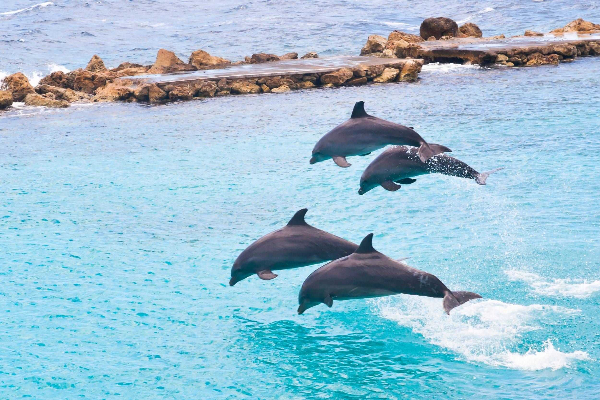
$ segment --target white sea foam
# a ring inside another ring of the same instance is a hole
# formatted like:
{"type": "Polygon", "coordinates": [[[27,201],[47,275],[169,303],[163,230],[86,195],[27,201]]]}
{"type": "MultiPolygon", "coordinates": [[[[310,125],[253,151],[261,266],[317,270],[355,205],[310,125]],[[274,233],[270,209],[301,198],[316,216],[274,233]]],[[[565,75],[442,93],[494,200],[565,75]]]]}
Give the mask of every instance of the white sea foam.
{"type": "Polygon", "coordinates": [[[467,16],[465,19],[458,21],[457,20],[457,24],[463,24],[469,21],[475,17],[479,15],[480,15],[494,11],[494,8],[492,7],[488,7],[484,9],[472,14],[467,16]]]}
{"type": "Polygon", "coordinates": [[[3,81],[9,74],[5,72],[0,70],[0,85],[1,85],[3,81]]]}
{"type": "Polygon", "coordinates": [[[535,293],[550,296],[559,296],[581,298],[585,298],[589,297],[595,293],[600,292],[600,280],[593,281],[589,282],[585,280],[563,279],[557,279],[547,280],[535,273],[512,270],[505,271],[511,281],[521,281],[529,284],[535,293]]]}
{"type": "Polygon", "coordinates": [[[70,70],[65,67],[64,66],[53,63],[47,65],[49,72],[51,73],[59,71],[66,73],[70,72],[70,70]]]}
{"type": "Polygon", "coordinates": [[[0,13],[0,16],[8,16],[18,14],[24,12],[33,10],[38,8],[42,8],[53,5],[55,4],[52,2],[44,2],[42,3],[36,4],[32,6],[25,8],[13,11],[4,12],[0,13]]]}
{"type": "Polygon", "coordinates": [[[31,85],[35,87],[36,86],[38,85],[40,81],[44,76],[43,74],[37,71],[35,71],[27,75],[26,73],[26,75],[31,85]]]}
{"type": "Polygon", "coordinates": [[[482,68],[478,65],[465,65],[450,63],[430,63],[422,66],[422,72],[448,73],[454,73],[463,70],[473,69],[477,69],[482,68]]]}
{"type": "Polygon", "coordinates": [[[506,303],[494,300],[478,300],[467,303],[453,310],[449,316],[444,313],[441,300],[412,296],[396,296],[392,298],[379,299],[373,302],[383,317],[394,321],[420,334],[429,342],[452,351],[469,361],[510,368],[528,370],[557,369],[570,366],[574,361],[590,359],[588,354],[582,351],[568,352],[561,352],[548,340],[538,349],[534,348],[524,351],[514,350],[521,336],[526,332],[539,329],[538,320],[554,313],[569,314],[579,313],[580,311],[561,307],[535,304],[528,306],[506,303]]]}

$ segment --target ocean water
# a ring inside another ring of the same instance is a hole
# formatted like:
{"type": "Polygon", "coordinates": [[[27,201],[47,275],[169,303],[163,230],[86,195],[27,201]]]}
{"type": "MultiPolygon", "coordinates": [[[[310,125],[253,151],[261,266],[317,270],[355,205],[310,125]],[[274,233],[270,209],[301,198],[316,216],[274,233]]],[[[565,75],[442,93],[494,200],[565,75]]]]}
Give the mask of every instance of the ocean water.
{"type": "MultiPolygon", "coordinates": [[[[419,82],[219,98],[158,106],[127,104],[75,105],[61,111],[20,106],[0,115],[0,398],[103,398],[396,399],[400,398],[595,399],[600,391],[600,256],[599,153],[600,58],[581,58],[572,63],[528,69],[481,68],[450,65],[426,65],[419,82]],[[257,238],[284,225],[299,208],[308,207],[307,223],[356,242],[373,231],[375,248],[394,258],[409,257],[409,265],[436,274],[450,289],[475,291],[483,296],[444,315],[441,300],[402,295],[379,299],[335,302],[332,309],[322,305],[297,316],[297,295],[302,282],[317,266],[282,272],[271,282],[252,277],[229,288],[230,267],[239,253],[257,238]],[[312,146],[324,133],[347,118],[357,100],[365,100],[368,113],[414,127],[429,141],[453,148],[453,155],[481,171],[505,166],[481,187],[472,181],[438,175],[424,176],[393,194],[378,188],[361,197],[357,194],[361,172],[377,154],[349,159],[353,166],[344,170],[331,162],[309,165],[312,146]]],[[[179,2],[56,1],[51,5],[34,7],[35,1],[2,2],[0,24],[10,27],[3,32],[1,70],[43,71],[47,63],[72,69],[85,63],[93,50],[115,64],[127,57],[151,60],[158,45],[187,53],[203,40],[232,58],[260,50],[282,52],[290,50],[356,54],[367,35],[403,27],[386,25],[381,21],[410,24],[436,13],[471,20],[491,30],[517,33],[529,27],[546,30],[578,17],[600,21],[600,12],[593,2],[509,2],[499,7],[490,2],[455,2],[443,12],[430,1],[420,5],[321,1],[311,10],[295,2],[224,2],[206,5],[179,2]],[[158,29],[132,24],[139,20],[168,25],[163,36],[158,29]],[[36,40],[18,42],[18,29],[35,31],[36,40]],[[73,35],[85,27],[96,36],[73,35]],[[130,51],[137,40],[147,50],[130,51]],[[217,28],[216,21],[236,21],[217,28]],[[64,43],[42,42],[44,36],[64,43]]]]}

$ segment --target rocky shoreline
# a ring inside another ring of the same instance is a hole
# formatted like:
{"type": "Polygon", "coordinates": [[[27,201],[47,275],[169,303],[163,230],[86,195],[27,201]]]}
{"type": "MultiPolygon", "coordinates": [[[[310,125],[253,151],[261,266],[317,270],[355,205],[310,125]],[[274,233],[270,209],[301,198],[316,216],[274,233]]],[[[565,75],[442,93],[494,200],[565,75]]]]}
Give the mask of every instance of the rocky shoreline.
{"type": "Polygon", "coordinates": [[[370,35],[360,54],[388,58],[419,58],[429,62],[475,64],[486,66],[497,64],[509,67],[550,65],[571,61],[580,56],[600,56],[600,36],[592,36],[600,32],[600,24],[596,24],[580,19],[575,20],[565,26],[545,34],[528,30],[523,35],[507,38],[503,35],[484,38],[480,28],[472,23],[467,23],[459,27],[456,22],[448,18],[439,17],[424,20],[420,28],[420,36],[398,31],[391,32],[387,38],[377,35],[370,35]]]}
{"type": "Polygon", "coordinates": [[[547,65],[570,61],[579,56],[600,56],[600,36],[578,37],[568,40],[567,35],[600,33],[600,25],[579,19],[546,34],[526,30],[524,35],[506,39],[504,35],[485,38],[477,25],[469,23],[460,26],[450,18],[427,18],[421,25],[419,35],[396,31],[391,32],[387,38],[371,34],[361,52],[361,56],[369,56],[363,64],[330,68],[316,68],[308,72],[299,72],[289,68],[282,73],[275,68],[265,74],[254,74],[251,69],[241,76],[233,74],[216,78],[197,77],[190,79],[178,79],[179,74],[218,70],[229,71],[238,66],[270,63],[275,66],[298,60],[298,67],[319,57],[314,51],[299,58],[297,53],[289,53],[282,56],[264,53],[258,53],[236,62],[212,55],[202,50],[194,51],[185,63],[172,52],[164,49],[159,50],[154,64],[148,66],[126,62],[113,69],[108,69],[101,58],[94,54],[86,67],[69,72],[54,72],[43,78],[34,89],[23,73],[13,74],[5,78],[0,89],[0,110],[10,107],[13,102],[23,102],[27,105],[63,108],[74,102],[108,102],[119,101],[155,104],[230,95],[286,92],[292,90],[322,87],[352,86],[376,83],[416,81],[424,63],[433,62],[445,62],[490,65],[496,64],[510,67],[547,65]],[[157,75],[166,79],[149,80],[139,78],[157,75]],[[377,57],[377,62],[367,61],[377,57]]]}

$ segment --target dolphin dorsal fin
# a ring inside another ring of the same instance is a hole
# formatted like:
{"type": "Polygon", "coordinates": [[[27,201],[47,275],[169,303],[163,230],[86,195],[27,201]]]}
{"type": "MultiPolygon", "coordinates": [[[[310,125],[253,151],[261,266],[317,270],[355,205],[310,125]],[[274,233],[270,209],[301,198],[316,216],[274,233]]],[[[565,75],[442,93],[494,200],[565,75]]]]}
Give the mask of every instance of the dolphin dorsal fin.
{"type": "Polygon", "coordinates": [[[304,218],[308,210],[307,207],[296,212],[292,218],[290,220],[287,225],[289,226],[294,225],[307,225],[304,218]]]}
{"type": "Polygon", "coordinates": [[[360,102],[356,102],[353,111],[351,115],[351,118],[358,118],[365,117],[369,116],[366,112],[364,108],[364,101],[358,101],[360,102]]]}
{"type": "Polygon", "coordinates": [[[363,239],[355,253],[369,253],[377,251],[373,248],[372,241],[373,237],[373,233],[370,233],[363,239]]]}

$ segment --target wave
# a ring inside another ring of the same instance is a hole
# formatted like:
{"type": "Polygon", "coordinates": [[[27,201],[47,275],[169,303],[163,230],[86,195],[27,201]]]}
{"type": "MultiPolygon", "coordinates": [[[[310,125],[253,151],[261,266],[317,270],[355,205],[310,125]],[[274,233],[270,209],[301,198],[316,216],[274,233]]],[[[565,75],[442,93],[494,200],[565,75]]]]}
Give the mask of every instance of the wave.
{"type": "Polygon", "coordinates": [[[527,306],[507,303],[495,300],[482,300],[470,302],[455,309],[447,316],[443,311],[441,300],[412,296],[397,296],[393,298],[378,299],[373,302],[381,316],[407,327],[420,334],[431,343],[455,352],[468,361],[509,368],[525,370],[557,369],[568,367],[577,360],[589,360],[588,354],[582,351],[564,352],[556,349],[550,340],[544,341],[540,349],[530,348],[524,352],[515,350],[523,333],[539,329],[538,320],[550,314],[575,314],[581,311],[562,307],[535,304],[527,306]]]}
{"type": "Polygon", "coordinates": [[[425,64],[422,68],[422,72],[450,73],[451,73],[466,69],[478,69],[482,68],[478,65],[465,65],[449,63],[431,63],[425,64]]]}
{"type": "Polygon", "coordinates": [[[469,15],[465,18],[463,20],[457,21],[457,24],[461,25],[471,20],[477,16],[494,11],[495,9],[492,7],[488,7],[484,9],[469,15]]]}
{"type": "Polygon", "coordinates": [[[585,280],[561,279],[546,280],[538,274],[514,270],[505,271],[511,281],[521,281],[530,285],[535,293],[550,296],[559,296],[581,298],[585,298],[589,297],[595,293],[600,292],[600,280],[589,282],[585,280]]]}
{"type": "Polygon", "coordinates": [[[44,2],[42,3],[36,4],[32,6],[25,8],[13,11],[4,12],[0,13],[0,16],[8,16],[18,14],[24,12],[30,11],[38,8],[42,8],[53,5],[55,4],[52,2],[44,2]]]}
{"type": "Polygon", "coordinates": [[[49,72],[51,73],[61,71],[59,72],[67,73],[71,71],[65,67],[64,66],[53,63],[51,63],[47,65],[49,72]]]}

